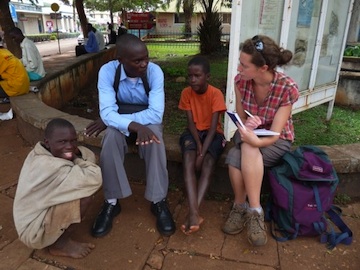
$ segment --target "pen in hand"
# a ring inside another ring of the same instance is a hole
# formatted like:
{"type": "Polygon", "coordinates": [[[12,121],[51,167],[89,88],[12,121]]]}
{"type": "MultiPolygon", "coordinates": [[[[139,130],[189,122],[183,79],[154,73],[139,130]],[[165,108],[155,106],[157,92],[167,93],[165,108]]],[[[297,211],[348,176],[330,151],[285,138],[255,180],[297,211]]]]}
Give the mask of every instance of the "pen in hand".
{"type": "Polygon", "coordinates": [[[251,113],[246,110],[244,110],[244,111],[249,117],[254,118],[254,117],[251,113]]]}

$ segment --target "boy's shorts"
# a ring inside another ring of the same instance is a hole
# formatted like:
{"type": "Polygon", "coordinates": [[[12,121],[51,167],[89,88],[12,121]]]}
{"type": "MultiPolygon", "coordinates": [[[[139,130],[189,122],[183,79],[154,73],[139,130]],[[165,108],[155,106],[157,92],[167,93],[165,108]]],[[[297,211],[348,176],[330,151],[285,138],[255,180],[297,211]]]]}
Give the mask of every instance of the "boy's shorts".
{"type": "MultiPolygon", "coordinates": [[[[207,150],[216,161],[221,155],[225,147],[226,143],[226,141],[224,135],[216,132],[212,141],[207,150]]],[[[181,148],[182,154],[186,151],[193,150],[197,151],[197,147],[196,142],[189,129],[186,129],[182,134],[179,141],[181,148]]],[[[198,135],[202,144],[205,140],[208,133],[208,131],[198,131],[198,135]]]]}

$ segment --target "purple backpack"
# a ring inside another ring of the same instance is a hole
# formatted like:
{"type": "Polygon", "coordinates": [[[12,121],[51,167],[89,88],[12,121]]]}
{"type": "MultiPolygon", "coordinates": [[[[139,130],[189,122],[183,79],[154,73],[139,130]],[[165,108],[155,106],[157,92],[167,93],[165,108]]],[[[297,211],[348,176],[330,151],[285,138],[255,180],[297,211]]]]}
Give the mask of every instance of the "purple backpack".
{"type": "Polygon", "coordinates": [[[269,172],[269,178],[271,190],[271,194],[266,214],[267,220],[272,221],[272,234],[275,239],[279,241],[283,241],[294,239],[298,236],[311,236],[320,235],[320,241],[328,244],[328,248],[333,248],[339,243],[350,244],[352,240],[352,232],[341,219],[338,212],[340,209],[333,206],[333,200],[339,181],[338,177],[326,153],[321,149],[311,145],[297,147],[297,149],[284,155],[279,165],[271,168],[269,172]],[[326,218],[330,218],[333,223],[340,229],[340,233],[334,231],[329,224],[326,218]]]}

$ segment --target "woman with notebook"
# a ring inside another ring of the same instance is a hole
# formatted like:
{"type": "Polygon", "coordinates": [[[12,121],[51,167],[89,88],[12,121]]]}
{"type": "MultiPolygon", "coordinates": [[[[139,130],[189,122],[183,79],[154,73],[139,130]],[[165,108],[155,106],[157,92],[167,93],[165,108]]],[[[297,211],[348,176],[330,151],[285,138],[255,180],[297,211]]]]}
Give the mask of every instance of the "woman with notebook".
{"type": "Polygon", "coordinates": [[[247,226],[247,237],[250,243],[256,246],[266,245],[267,240],[266,227],[264,223],[264,212],[260,203],[260,194],[264,171],[264,167],[270,167],[275,165],[284,153],[290,150],[294,137],[294,130],[291,116],[292,106],[297,100],[299,96],[297,84],[291,78],[276,70],[276,67],[289,63],[293,53],[278,46],[271,38],[261,35],[256,35],[252,39],[248,39],[244,42],[240,52],[238,71],[235,81],[236,111],[244,125],[237,124],[238,129],[234,136],[235,147],[230,150],[226,159],[229,169],[229,175],[235,197],[233,206],[222,229],[226,234],[238,234],[247,226]],[[280,133],[279,135],[267,136],[258,136],[254,133],[254,129],[265,129],[280,133]]]}

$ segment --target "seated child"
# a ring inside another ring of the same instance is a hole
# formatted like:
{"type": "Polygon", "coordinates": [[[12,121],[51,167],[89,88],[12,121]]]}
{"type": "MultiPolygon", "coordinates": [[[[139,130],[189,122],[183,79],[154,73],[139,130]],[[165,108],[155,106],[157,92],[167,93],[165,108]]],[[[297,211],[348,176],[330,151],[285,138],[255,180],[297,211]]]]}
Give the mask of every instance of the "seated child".
{"type": "Polygon", "coordinates": [[[10,51],[3,47],[3,42],[0,36],[0,103],[9,103],[9,97],[14,96],[21,95],[25,94],[29,92],[29,88],[30,82],[26,71],[23,65],[19,59],[13,55],[10,51]]]}
{"type": "Polygon", "coordinates": [[[14,27],[9,31],[9,35],[14,41],[20,45],[22,52],[22,56],[21,60],[28,74],[30,81],[36,81],[42,79],[46,74],[43,64],[42,58],[39,51],[34,42],[25,36],[20,28],[14,27]]]}
{"type": "Polygon", "coordinates": [[[203,220],[199,213],[199,209],[210,182],[210,178],[216,162],[222,153],[226,143],[220,118],[226,109],[223,93],[218,89],[208,84],[208,80],[210,76],[210,65],[207,59],[203,57],[197,56],[190,60],[188,64],[188,76],[189,86],[182,91],[180,101],[178,107],[186,112],[188,125],[187,128],[180,138],[180,144],[183,156],[183,164],[184,178],[189,206],[189,211],[185,223],[181,226],[181,230],[186,234],[198,231],[203,220]],[[200,174],[198,182],[196,174],[197,170],[200,174]]]}
{"type": "Polygon", "coordinates": [[[46,127],[44,141],[36,144],[34,148],[28,155],[22,167],[15,196],[13,212],[15,224],[20,240],[30,248],[39,249],[47,247],[52,255],[82,258],[88,255],[95,246],[90,243],[83,243],[72,240],[71,235],[74,223],[80,223],[92,199],[92,195],[100,188],[102,180],[100,167],[95,164],[95,156],[93,152],[83,146],[77,146],[77,136],[74,126],[65,119],[56,118],[50,121],[46,127]]]}

